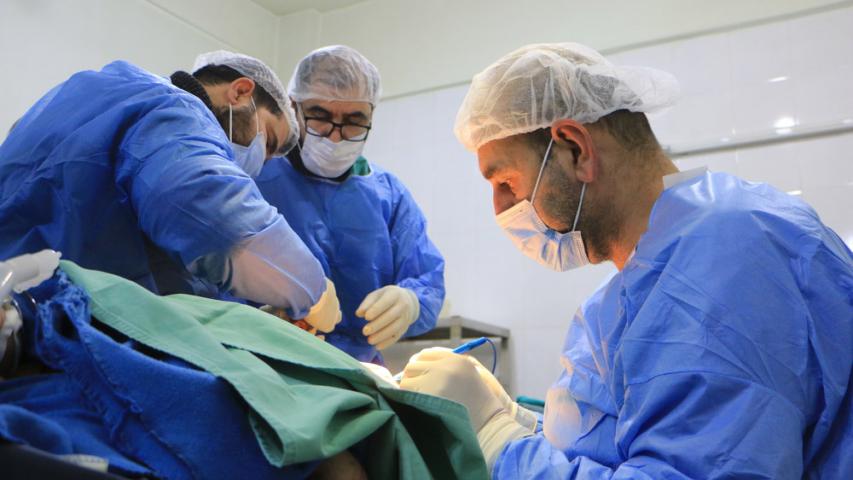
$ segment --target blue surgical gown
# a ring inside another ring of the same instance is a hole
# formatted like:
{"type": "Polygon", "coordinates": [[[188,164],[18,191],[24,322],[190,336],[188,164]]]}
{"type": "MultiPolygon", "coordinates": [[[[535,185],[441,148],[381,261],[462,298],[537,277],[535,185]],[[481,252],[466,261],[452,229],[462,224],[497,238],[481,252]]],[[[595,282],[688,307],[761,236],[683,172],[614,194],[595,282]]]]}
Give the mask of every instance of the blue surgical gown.
{"type": "Polygon", "coordinates": [[[236,250],[249,253],[255,277],[257,265],[266,265],[267,276],[241,289],[247,298],[288,308],[293,316],[300,319],[319,298],[326,284],[319,264],[280,215],[263,198],[252,180],[234,162],[231,146],[221,126],[202,101],[165,80],[119,60],[98,71],[81,71],[47,93],[25,114],[0,148],[0,259],[51,248],[84,267],[109,272],[133,280],[155,292],[217,295],[229,289],[238,269],[229,259],[236,250]],[[161,281],[178,286],[164,289],[161,281]]]}
{"type": "MultiPolygon", "coordinates": [[[[256,182],[264,197],[281,212],[288,222],[319,260],[326,274],[335,284],[343,315],[342,322],[325,339],[363,362],[381,362],[381,356],[361,332],[366,322],[355,315],[356,309],[370,292],[388,285],[396,285],[413,290],[420,302],[420,315],[407,331],[406,336],[417,335],[433,329],[445,295],[442,257],[428,237],[425,219],[411,195],[396,177],[374,165],[370,165],[371,171],[365,175],[352,174],[343,181],[338,182],[307,176],[297,171],[286,158],[275,158],[267,162],[256,182]]],[[[357,166],[364,166],[366,161],[362,158],[357,166]]]]}
{"type": "Polygon", "coordinates": [[[724,173],[708,173],[665,190],[653,207],[647,231],[641,238],[632,259],[581,308],[570,326],[561,359],[565,370],[549,394],[545,417],[546,433],[518,440],[506,445],[493,470],[493,478],[663,479],[758,478],[766,479],[853,478],[853,432],[851,374],[853,370],[853,254],[807,204],[764,184],[750,183],[724,173]]]}

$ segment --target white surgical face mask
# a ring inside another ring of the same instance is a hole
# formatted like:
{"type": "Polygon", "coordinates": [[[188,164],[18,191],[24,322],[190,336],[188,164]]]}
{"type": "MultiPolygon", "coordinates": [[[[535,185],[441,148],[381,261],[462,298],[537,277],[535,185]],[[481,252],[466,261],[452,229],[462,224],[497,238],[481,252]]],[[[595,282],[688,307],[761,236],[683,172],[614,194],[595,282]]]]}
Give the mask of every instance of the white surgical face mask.
{"type": "Polygon", "coordinates": [[[306,133],[301,150],[301,156],[304,166],[311,172],[324,178],[335,178],[339,177],[349,170],[360,156],[363,150],[365,142],[353,142],[341,140],[338,144],[325,137],[320,137],[306,133]]]}
{"type": "Polygon", "coordinates": [[[234,162],[243,169],[245,173],[254,179],[260,173],[266,158],[265,137],[260,128],[258,113],[252,98],[252,105],[255,110],[256,122],[258,130],[256,135],[247,147],[233,142],[233,126],[232,117],[233,109],[229,102],[229,141],[231,141],[232,149],[234,152],[234,162]]]}
{"type": "Polygon", "coordinates": [[[589,263],[580,231],[576,230],[578,220],[584,197],[586,184],[582,186],[578,208],[571,231],[567,233],[560,233],[548,227],[538,215],[533,205],[536,195],[553,143],[552,139],[545,154],[530,200],[524,200],[496,216],[497,222],[508,235],[518,249],[527,256],[533,259],[539,263],[556,271],[564,271],[583,266],[589,263]]]}

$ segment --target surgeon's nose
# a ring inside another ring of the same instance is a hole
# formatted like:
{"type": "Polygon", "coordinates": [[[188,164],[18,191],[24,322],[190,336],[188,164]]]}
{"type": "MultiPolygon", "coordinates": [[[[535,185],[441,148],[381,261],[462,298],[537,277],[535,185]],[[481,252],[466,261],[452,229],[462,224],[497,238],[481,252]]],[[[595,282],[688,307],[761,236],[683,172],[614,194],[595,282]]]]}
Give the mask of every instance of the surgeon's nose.
{"type": "Polygon", "coordinates": [[[497,189],[493,191],[493,207],[496,216],[508,209],[514,206],[516,202],[513,195],[503,191],[497,189]]]}
{"type": "Polygon", "coordinates": [[[339,127],[335,127],[332,131],[328,137],[329,140],[335,143],[340,143],[343,139],[341,134],[341,130],[339,127]]]}

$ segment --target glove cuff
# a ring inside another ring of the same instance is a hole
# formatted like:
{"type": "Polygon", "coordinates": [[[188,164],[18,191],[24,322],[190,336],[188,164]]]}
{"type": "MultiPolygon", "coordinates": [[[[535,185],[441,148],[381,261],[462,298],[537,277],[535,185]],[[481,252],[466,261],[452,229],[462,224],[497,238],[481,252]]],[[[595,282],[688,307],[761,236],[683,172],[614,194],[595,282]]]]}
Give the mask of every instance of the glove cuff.
{"type": "Polygon", "coordinates": [[[513,402],[509,410],[516,422],[531,432],[534,433],[538,424],[538,418],[535,413],[522,407],[515,402],[513,402]]]}
{"type": "Polygon", "coordinates": [[[418,319],[420,315],[420,303],[419,299],[414,291],[405,287],[404,290],[408,295],[413,305],[412,312],[412,316],[409,323],[411,325],[418,319]]]}
{"type": "Polygon", "coordinates": [[[506,445],[512,441],[528,436],[532,435],[533,432],[518,423],[508,411],[502,410],[491,418],[477,433],[477,438],[485,459],[490,475],[498,457],[506,445]]]}

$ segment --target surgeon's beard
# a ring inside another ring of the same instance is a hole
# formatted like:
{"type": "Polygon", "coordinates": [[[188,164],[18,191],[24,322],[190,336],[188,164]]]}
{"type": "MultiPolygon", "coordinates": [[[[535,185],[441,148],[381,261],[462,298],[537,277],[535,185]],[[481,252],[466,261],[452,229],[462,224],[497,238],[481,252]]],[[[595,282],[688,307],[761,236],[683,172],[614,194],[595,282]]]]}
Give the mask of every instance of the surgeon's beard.
{"type": "MultiPolygon", "coordinates": [[[[592,261],[597,262],[609,259],[612,252],[611,247],[619,238],[620,232],[621,216],[615,207],[611,198],[599,198],[590,194],[590,189],[588,185],[576,228],[581,232],[588,255],[592,261]]],[[[542,178],[543,183],[537,196],[542,195],[541,205],[547,216],[560,222],[560,231],[570,231],[576,216],[583,184],[568,177],[557,162],[549,162],[542,178]]]]}
{"type": "MultiPolygon", "coordinates": [[[[231,118],[233,122],[233,135],[232,142],[240,145],[248,146],[257,134],[257,126],[254,124],[256,116],[253,107],[248,105],[244,107],[232,107],[231,118]]],[[[214,107],[214,114],[227,136],[229,132],[229,109],[227,105],[223,107],[214,107]]]]}

